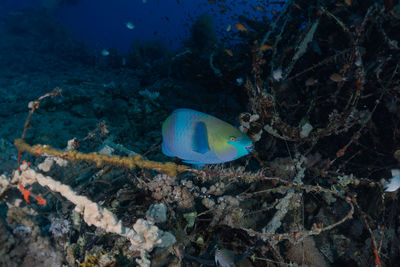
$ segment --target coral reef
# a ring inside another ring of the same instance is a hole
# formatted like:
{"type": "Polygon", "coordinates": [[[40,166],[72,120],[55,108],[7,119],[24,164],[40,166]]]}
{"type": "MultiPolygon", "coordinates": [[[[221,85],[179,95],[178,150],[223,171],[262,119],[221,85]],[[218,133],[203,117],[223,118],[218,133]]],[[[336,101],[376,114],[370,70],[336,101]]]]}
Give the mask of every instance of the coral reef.
{"type": "MultiPolygon", "coordinates": [[[[150,251],[155,247],[168,247],[175,243],[175,238],[171,233],[160,230],[150,222],[142,219],[137,220],[132,229],[122,226],[121,221],[118,220],[113,213],[85,197],[77,195],[70,187],[52,179],[51,177],[40,174],[29,168],[27,163],[20,166],[20,171],[16,171],[13,178],[13,182],[27,186],[37,182],[42,186],[48,187],[51,191],[59,193],[74,204],[75,204],[75,212],[82,214],[84,220],[89,226],[93,225],[106,231],[106,232],[115,233],[125,237],[132,242],[133,250],[140,250],[142,255],[146,255],[145,251],[150,251]]],[[[147,260],[143,256],[140,261],[142,266],[147,266],[147,260]]]]}
{"type": "MultiPolygon", "coordinates": [[[[211,15],[200,16],[193,24],[190,37],[184,50],[173,53],[158,41],[135,41],[123,67],[118,51],[110,49],[110,57],[100,59],[69,39],[68,34],[57,24],[47,25],[45,13],[38,12],[9,14],[0,25],[3,36],[0,46],[11,53],[0,65],[3,74],[0,78],[0,191],[0,265],[75,266],[181,266],[208,265],[267,266],[289,265],[308,266],[396,266],[400,259],[398,180],[400,137],[399,31],[400,17],[398,1],[315,1],[290,0],[280,3],[282,10],[272,12],[268,2],[253,9],[272,15],[252,18],[242,13],[221,36],[211,15]],[[233,123],[236,118],[240,130],[248,135],[256,145],[253,154],[234,162],[195,169],[163,155],[160,150],[162,120],[177,106],[199,109],[233,123]],[[26,35],[25,42],[20,42],[20,35],[26,35]],[[30,42],[32,50],[24,49],[30,42]]],[[[230,8],[230,1],[208,1],[218,3],[221,7],[230,8]]]]}
{"type": "Polygon", "coordinates": [[[17,200],[15,204],[8,203],[7,218],[7,224],[12,230],[11,234],[0,220],[0,236],[2,247],[0,251],[0,264],[3,266],[10,266],[16,264],[20,266],[30,266],[34,265],[39,266],[61,266],[64,262],[63,253],[53,247],[48,237],[42,236],[41,230],[37,223],[30,218],[38,214],[35,211],[27,207],[20,207],[17,200]]]}

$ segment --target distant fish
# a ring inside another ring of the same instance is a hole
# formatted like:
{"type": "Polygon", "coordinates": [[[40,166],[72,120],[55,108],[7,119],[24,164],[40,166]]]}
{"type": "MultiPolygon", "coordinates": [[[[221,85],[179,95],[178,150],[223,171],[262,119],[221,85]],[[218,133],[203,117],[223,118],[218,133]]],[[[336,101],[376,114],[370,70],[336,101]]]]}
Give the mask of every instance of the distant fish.
{"type": "Polygon", "coordinates": [[[234,23],[235,28],[239,31],[242,31],[247,32],[248,30],[243,24],[239,23],[235,24],[234,23]]]}
{"type": "Polygon", "coordinates": [[[274,48],[270,45],[265,44],[261,46],[260,49],[260,50],[264,51],[274,48]]]}
{"type": "Polygon", "coordinates": [[[101,53],[102,56],[107,56],[111,53],[107,50],[105,49],[102,49],[100,53],[101,53]]]}
{"type": "Polygon", "coordinates": [[[264,12],[265,10],[263,7],[259,6],[257,6],[257,9],[260,11],[264,12]]]}
{"type": "Polygon", "coordinates": [[[125,24],[126,28],[131,29],[129,30],[133,30],[135,27],[135,26],[132,22],[126,22],[125,24]]]}
{"type": "Polygon", "coordinates": [[[318,80],[314,79],[315,78],[312,77],[308,78],[305,82],[305,86],[312,86],[318,83],[318,80]]]}
{"type": "Polygon", "coordinates": [[[283,73],[281,68],[277,68],[279,69],[274,70],[272,73],[273,78],[277,81],[280,81],[283,77],[283,73]]]}
{"type": "Polygon", "coordinates": [[[226,7],[222,5],[218,5],[219,9],[220,7],[221,12],[224,12],[226,9],[226,7]]]}
{"type": "Polygon", "coordinates": [[[243,85],[244,81],[245,80],[241,77],[238,77],[236,80],[237,85],[239,86],[243,85]]]}
{"type": "Polygon", "coordinates": [[[335,82],[339,82],[346,81],[347,79],[347,78],[342,76],[342,75],[337,73],[333,73],[330,77],[331,80],[335,82]]]}
{"type": "Polygon", "coordinates": [[[392,177],[390,181],[390,183],[385,185],[384,188],[386,192],[393,192],[399,189],[400,187],[400,170],[398,169],[392,169],[391,171],[392,177]]]}
{"type": "Polygon", "coordinates": [[[177,157],[190,164],[196,164],[200,165],[207,164],[216,164],[231,161],[246,155],[253,150],[253,143],[249,137],[231,125],[213,116],[197,111],[190,109],[177,109],[165,120],[162,126],[162,135],[163,139],[162,146],[162,152],[166,155],[172,157],[177,157]]]}
{"type": "Polygon", "coordinates": [[[228,55],[232,57],[233,55],[233,51],[230,49],[225,49],[225,51],[228,55]]]}
{"type": "Polygon", "coordinates": [[[227,32],[230,32],[231,30],[231,24],[228,24],[228,25],[226,29],[227,32]]]}
{"type": "Polygon", "coordinates": [[[361,67],[362,65],[362,58],[360,57],[359,56],[355,62],[354,62],[357,67],[361,67]]]}

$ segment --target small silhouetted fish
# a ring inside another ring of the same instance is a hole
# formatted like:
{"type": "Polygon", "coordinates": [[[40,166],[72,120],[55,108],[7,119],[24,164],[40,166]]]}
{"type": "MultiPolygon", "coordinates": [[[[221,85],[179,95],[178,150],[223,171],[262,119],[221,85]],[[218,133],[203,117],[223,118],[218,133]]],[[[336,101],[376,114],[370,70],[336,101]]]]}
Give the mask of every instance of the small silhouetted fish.
{"type": "Polygon", "coordinates": [[[249,30],[242,24],[238,23],[233,25],[235,26],[235,27],[238,31],[242,31],[246,32],[249,30]]]}
{"type": "Polygon", "coordinates": [[[315,79],[311,77],[309,78],[305,81],[305,85],[308,86],[312,86],[318,83],[318,80],[315,79]]]}
{"type": "Polygon", "coordinates": [[[260,50],[265,51],[273,48],[271,47],[273,46],[265,44],[261,46],[260,49],[260,50]]]}
{"type": "Polygon", "coordinates": [[[282,69],[278,68],[279,69],[274,70],[272,73],[273,78],[277,81],[279,81],[283,78],[283,74],[282,69]]]}
{"type": "Polygon", "coordinates": [[[225,51],[228,55],[232,57],[233,55],[233,51],[230,49],[225,49],[225,51]]]}
{"type": "Polygon", "coordinates": [[[101,53],[102,56],[107,56],[111,53],[107,50],[105,49],[102,49],[100,53],[101,53]]]}
{"type": "Polygon", "coordinates": [[[133,23],[131,22],[126,22],[125,25],[128,29],[133,30],[135,27],[133,23]]]}
{"type": "Polygon", "coordinates": [[[348,79],[342,76],[342,75],[337,73],[333,73],[330,77],[331,80],[335,82],[340,82],[345,81],[348,79]]]}

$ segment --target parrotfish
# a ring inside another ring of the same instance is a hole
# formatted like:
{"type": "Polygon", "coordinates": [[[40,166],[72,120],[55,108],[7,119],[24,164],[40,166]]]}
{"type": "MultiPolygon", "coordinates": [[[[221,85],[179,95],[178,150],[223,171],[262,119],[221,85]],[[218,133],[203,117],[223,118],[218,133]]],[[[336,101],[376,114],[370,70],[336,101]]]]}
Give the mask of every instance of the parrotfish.
{"type": "Polygon", "coordinates": [[[252,151],[254,146],[250,138],[230,124],[219,119],[211,115],[190,109],[176,109],[164,122],[162,126],[162,135],[163,139],[162,146],[162,152],[166,155],[172,157],[177,157],[181,159],[186,163],[199,165],[210,164],[216,164],[231,161],[246,155],[252,151]]]}

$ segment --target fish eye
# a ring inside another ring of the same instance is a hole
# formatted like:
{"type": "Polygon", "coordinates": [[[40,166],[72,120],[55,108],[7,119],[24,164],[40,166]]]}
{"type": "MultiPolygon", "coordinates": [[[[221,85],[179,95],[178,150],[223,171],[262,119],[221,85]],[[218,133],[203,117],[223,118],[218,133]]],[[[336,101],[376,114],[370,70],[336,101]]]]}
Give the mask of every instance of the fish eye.
{"type": "Polygon", "coordinates": [[[232,136],[231,137],[230,135],[229,140],[233,142],[236,140],[236,137],[232,136]]]}

